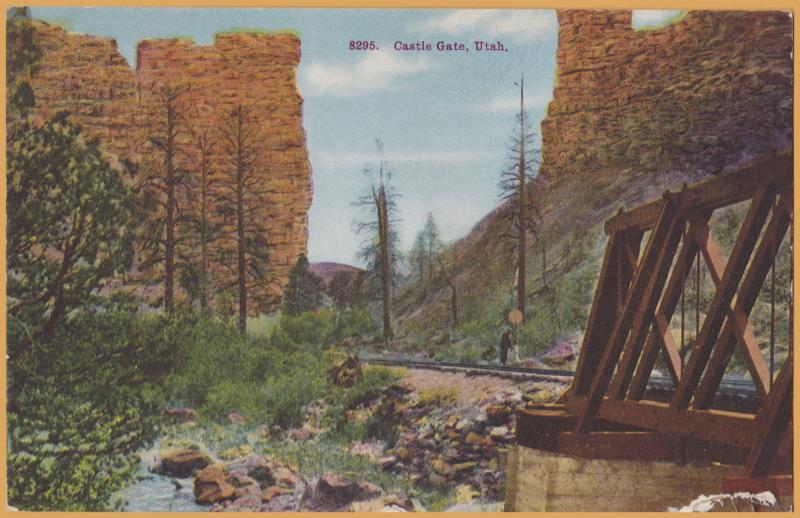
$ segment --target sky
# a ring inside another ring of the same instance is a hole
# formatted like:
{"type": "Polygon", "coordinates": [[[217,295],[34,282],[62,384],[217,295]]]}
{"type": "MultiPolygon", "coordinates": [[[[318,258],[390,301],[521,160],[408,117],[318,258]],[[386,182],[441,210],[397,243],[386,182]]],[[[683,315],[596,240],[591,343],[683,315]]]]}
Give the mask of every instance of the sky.
{"type": "MultiPolygon", "coordinates": [[[[136,43],[149,38],[189,37],[198,45],[212,45],[214,33],[237,29],[293,29],[301,35],[302,55],[298,71],[298,88],[304,99],[303,120],[313,175],[314,193],[309,215],[309,260],[358,264],[356,253],[361,239],[353,232],[352,222],[361,216],[352,203],[365,190],[364,163],[379,161],[376,139],[383,141],[383,158],[391,167],[393,185],[398,194],[400,246],[408,250],[430,211],[447,242],[463,236],[498,203],[498,177],[503,168],[519,102],[518,80],[524,75],[526,108],[537,132],[552,95],[556,67],[557,21],[553,10],[301,9],[54,8],[33,7],[33,16],[77,32],[115,38],[128,63],[135,68],[136,43]],[[464,42],[469,52],[427,52],[395,51],[394,42],[464,42]],[[473,41],[502,42],[505,52],[476,52],[473,41]],[[378,51],[350,51],[350,40],[375,41],[378,51]]],[[[634,27],[656,25],[675,15],[676,11],[634,11],[634,27]]]]}

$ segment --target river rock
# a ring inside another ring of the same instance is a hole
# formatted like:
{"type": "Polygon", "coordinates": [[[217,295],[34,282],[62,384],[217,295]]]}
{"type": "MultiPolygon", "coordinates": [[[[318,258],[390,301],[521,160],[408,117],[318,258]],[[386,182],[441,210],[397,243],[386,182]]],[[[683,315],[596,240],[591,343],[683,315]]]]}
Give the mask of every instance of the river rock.
{"type": "Polygon", "coordinates": [[[179,478],[185,478],[190,476],[197,470],[205,468],[211,461],[210,457],[198,449],[188,448],[179,448],[160,452],[160,464],[153,470],[162,474],[179,478]]]}
{"type": "Polygon", "coordinates": [[[276,483],[276,477],[272,465],[263,456],[252,454],[245,457],[234,460],[226,464],[225,468],[228,473],[238,475],[245,475],[255,480],[261,488],[271,486],[276,483]]]}
{"type": "Polygon", "coordinates": [[[305,506],[310,511],[340,511],[354,501],[368,500],[380,494],[380,488],[371,483],[346,480],[331,474],[325,474],[320,477],[305,506]]]}
{"type": "Polygon", "coordinates": [[[196,475],[194,482],[194,494],[197,502],[203,504],[213,504],[234,497],[236,489],[232,484],[227,481],[227,476],[223,465],[219,464],[213,464],[206,467],[196,475]]]}

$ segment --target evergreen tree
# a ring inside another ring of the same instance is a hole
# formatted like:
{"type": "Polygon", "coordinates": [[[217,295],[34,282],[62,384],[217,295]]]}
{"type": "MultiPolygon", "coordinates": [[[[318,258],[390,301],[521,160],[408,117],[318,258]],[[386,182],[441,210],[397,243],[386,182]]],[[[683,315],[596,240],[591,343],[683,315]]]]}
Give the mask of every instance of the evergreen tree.
{"type": "Polygon", "coordinates": [[[284,293],[282,309],[283,313],[291,316],[295,316],[308,311],[312,311],[320,307],[322,300],[322,280],[309,269],[309,263],[306,255],[301,255],[296,263],[291,270],[289,276],[289,281],[284,293]]]}
{"type": "Polygon", "coordinates": [[[518,131],[512,136],[509,151],[509,165],[501,174],[500,183],[501,199],[510,203],[509,219],[510,233],[503,235],[509,245],[509,250],[517,255],[516,296],[516,307],[524,316],[526,303],[526,260],[528,245],[528,234],[533,233],[535,237],[538,231],[536,218],[537,214],[536,208],[531,204],[530,184],[536,176],[534,171],[536,166],[540,165],[538,158],[539,151],[533,147],[535,134],[524,106],[524,83],[522,79],[518,85],[520,89],[520,108],[517,117],[518,131]]]}

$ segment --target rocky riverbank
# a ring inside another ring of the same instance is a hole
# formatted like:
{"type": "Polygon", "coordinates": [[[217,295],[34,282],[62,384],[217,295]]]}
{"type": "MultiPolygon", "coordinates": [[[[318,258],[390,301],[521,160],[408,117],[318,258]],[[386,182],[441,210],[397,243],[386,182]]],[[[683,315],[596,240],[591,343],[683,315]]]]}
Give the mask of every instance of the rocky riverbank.
{"type": "Polygon", "coordinates": [[[173,494],[155,506],[168,505],[176,510],[245,511],[357,511],[502,510],[505,487],[505,452],[515,438],[515,410],[530,404],[554,400],[564,387],[556,383],[520,383],[488,377],[409,369],[400,381],[385,388],[378,396],[346,414],[347,424],[366,430],[366,436],[352,439],[331,436],[331,423],[326,420],[326,409],[321,401],[305,407],[303,426],[287,430],[248,422],[246,417],[231,413],[225,426],[199,422],[191,409],[169,409],[166,413],[175,421],[157,447],[143,455],[144,467],[150,474],[122,493],[130,510],[169,510],[147,508],[136,488],[146,484],[151,493],[158,486],[173,494]]]}

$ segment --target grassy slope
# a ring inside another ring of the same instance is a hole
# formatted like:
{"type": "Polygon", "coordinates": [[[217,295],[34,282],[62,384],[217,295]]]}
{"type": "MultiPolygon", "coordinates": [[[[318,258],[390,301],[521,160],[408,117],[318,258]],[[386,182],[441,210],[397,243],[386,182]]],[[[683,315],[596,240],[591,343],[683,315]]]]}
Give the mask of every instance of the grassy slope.
{"type": "MultiPolygon", "coordinates": [[[[583,300],[583,313],[587,312],[606,241],[603,226],[604,221],[621,207],[630,208],[660,196],[668,189],[678,190],[684,182],[692,183],[702,180],[691,174],[679,172],[655,172],[638,175],[631,171],[589,171],[581,178],[568,178],[538,181],[534,195],[542,214],[543,238],[547,245],[548,285],[557,291],[568,289],[567,284],[592,279],[583,300]]],[[[470,234],[455,243],[443,253],[447,269],[455,273],[459,292],[460,320],[467,335],[473,328],[489,332],[498,337],[504,317],[514,304],[513,283],[516,269],[514,256],[503,251],[502,239],[506,224],[502,221],[508,207],[500,206],[478,223],[470,234]]],[[[450,290],[440,281],[424,298],[421,287],[412,284],[400,293],[396,305],[398,324],[411,337],[429,336],[449,326],[449,304],[450,290]]],[[[543,310],[542,269],[541,248],[535,241],[529,248],[527,274],[531,311],[543,310]]],[[[583,331],[580,324],[573,331],[583,331]]]]}

